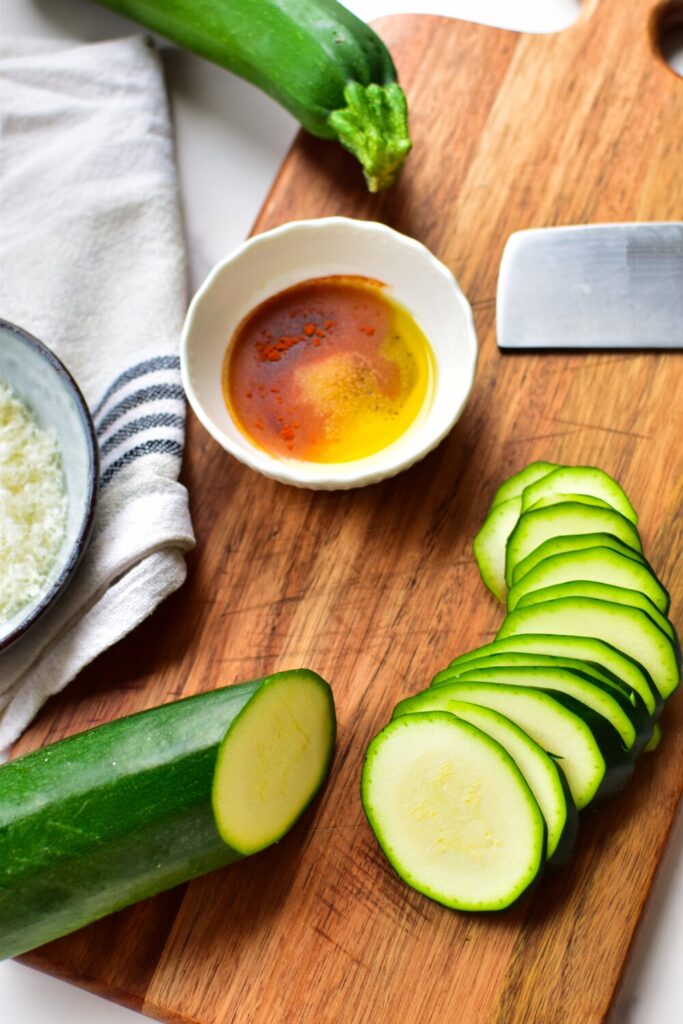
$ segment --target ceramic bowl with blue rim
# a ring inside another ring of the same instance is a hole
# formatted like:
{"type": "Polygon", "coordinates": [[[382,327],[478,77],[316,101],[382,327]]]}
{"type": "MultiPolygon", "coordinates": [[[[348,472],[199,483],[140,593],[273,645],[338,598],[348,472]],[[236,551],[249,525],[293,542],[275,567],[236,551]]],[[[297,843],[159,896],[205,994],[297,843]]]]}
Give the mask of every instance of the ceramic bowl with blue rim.
{"type": "MultiPolygon", "coordinates": [[[[9,387],[15,397],[28,406],[41,428],[51,430],[56,439],[61,457],[67,501],[66,524],[61,545],[39,592],[9,618],[0,622],[0,651],[4,650],[27,633],[30,628],[59,598],[68,585],[87,546],[93,525],[97,498],[99,469],[98,450],[92,418],[80,390],[64,365],[45,345],[19,327],[0,318],[0,377],[9,387]]],[[[0,529],[2,513],[0,508],[0,529]]]]}

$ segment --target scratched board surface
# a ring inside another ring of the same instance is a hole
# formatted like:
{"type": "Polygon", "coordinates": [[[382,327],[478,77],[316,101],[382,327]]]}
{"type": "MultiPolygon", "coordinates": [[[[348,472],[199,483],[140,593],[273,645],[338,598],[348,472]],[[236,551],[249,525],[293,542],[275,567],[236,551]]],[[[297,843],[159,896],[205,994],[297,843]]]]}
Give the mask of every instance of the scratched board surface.
{"type": "Polygon", "coordinates": [[[167,1021],[213,1024],[439,1021],[563,1024],[601,1021],[608,1010],[683,788],[683,700],[676,698],[666,707],[661,750],[642,759],[626,792],[583,820],[574,861],[504,915],[475,917],[449,912],[406,888],[390,870],[366,825],[359,801],[359,775],[365,747],[398,700],[425,685],[454,655],[493,638],[503,614],[479,580],[470,545],[497,483],[532,459],[598,464],[621,480],[640,513],[645,550],[672,593],[672,619],[682,627],[683,356],[673,353],[500,354],[495,343],[495,288],[500,255],[509,232],[533,226],[605,221],[678,219],[683,211],[683,84],[656,54],[652,34],[654,4],[589,3],[577,25],[556,36],[529,36],[422,15],[383,19],[377,27],[392,48],[410,101],[415,148],[400,182],[377,198],[364,193],[357,168],[336,146],[300,136],[287,158],[254,230],[263,230],[293,218],[337,214],[379,219],[423,241],[451,267],[472,302],[482,353],[473,397],[448,439],[422,463],[395,479],[352,493],[314,493],[288,488],[258,476],[225,455],[190,416],[185,469],[199,542],[186,584],[142,628],[102,658],[44,710],[16,752],[136,709],[278,669],[307,664],[329,679],[335,691],[340,729],[334,772],[323,795],[282,844],[257,857],[131,908],[26,956],[26,961],[167,1021]]]}

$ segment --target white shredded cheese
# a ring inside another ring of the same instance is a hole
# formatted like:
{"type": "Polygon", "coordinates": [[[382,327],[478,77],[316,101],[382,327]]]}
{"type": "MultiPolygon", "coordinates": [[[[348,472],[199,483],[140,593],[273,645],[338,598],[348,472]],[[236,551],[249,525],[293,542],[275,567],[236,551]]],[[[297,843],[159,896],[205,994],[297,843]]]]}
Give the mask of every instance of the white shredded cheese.
{"type": "Polygon", "coordinates": [[[28,407],[14,395],[6,383],[0,378],[0,622],[6,621],[39,594],[53,564],[62,542],[66,526],[67,501],[60,450],[54,432],[41,428],[28,407]]]}

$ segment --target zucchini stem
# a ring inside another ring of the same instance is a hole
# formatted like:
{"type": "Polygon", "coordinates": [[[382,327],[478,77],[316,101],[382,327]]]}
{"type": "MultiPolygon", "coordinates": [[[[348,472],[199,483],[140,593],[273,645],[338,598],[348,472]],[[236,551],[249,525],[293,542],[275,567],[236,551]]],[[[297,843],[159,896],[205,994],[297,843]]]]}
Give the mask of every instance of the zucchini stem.
{"type": "Polygon", "coordinates": [[[356,82],[351,82],[344,88],[344,96],[347,106],[331,113],[327,121],[340,141],[360,162],[370,192],[378,192],[392,184],[412,146],[408,128],[408,112],[406,99],[401,87],[394,82],[381,85],[374,83],[364,86],[356,82]]]}

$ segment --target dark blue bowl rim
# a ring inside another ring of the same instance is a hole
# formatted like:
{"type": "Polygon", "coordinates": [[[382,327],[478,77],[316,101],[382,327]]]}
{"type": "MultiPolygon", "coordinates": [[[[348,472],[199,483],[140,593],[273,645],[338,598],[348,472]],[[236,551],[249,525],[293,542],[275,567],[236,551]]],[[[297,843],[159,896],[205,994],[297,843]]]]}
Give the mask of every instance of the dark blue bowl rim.
{"type": "Polygon", "coordinates": [[[93,420],[84,398],[73,377],[61,361],[47,346],[21,327],[0,318],[0,327],[17,337],[20,341],[37,352],[53,367],[66,390],[70,392],[76,404],[83,428],[83,433],[88,451],[88,491],[82,521],[72,549],[62,571],[41,599],[10,633],[0,639],[0,653],[26,634],[28,630],[42,615],[69,583],[87,547],[94,523],[99,482],[99,452],[93,420]]]}

